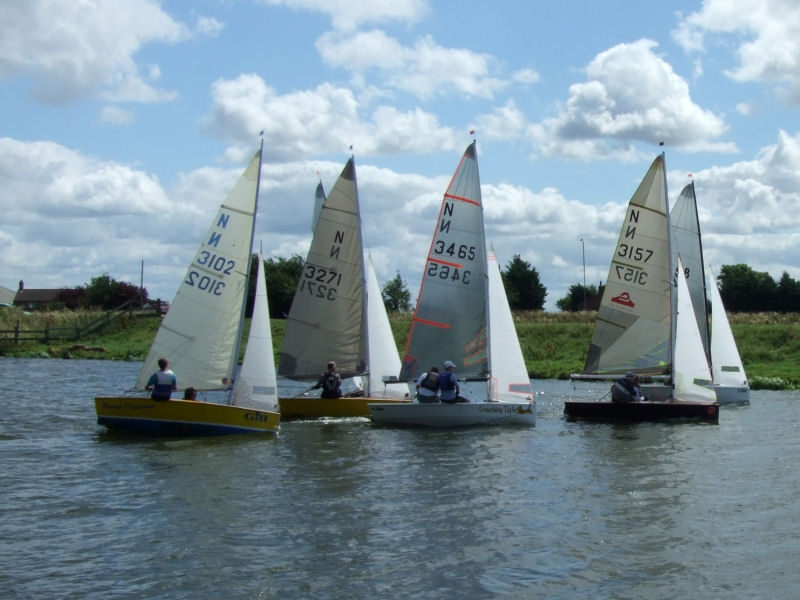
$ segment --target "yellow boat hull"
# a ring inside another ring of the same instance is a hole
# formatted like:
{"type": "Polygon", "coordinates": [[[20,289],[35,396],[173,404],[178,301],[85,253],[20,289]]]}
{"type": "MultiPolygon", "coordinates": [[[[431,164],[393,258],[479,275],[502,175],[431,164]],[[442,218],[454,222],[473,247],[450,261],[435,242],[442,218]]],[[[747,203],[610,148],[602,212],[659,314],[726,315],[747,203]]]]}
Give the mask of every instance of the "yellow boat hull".
{"type": "Polygon", "coordinates": [[[213,435],[241,433],[275,433],[279,430],[280,414],[276,412],[206,402],[181,400],[158,401],[148,398],[126,397],[97,397],[95,401],[98,423],[114,430],[133,431],[152,434],[213,435]]]}
{"type": "Polygon", "coordinates": [[[370,417],[370,410],[368,406],[371,403],[410,403],[411,399],[405,398],[392,399],[371,397],[345,397],[333,399],[326,399],[315,397],[298,396],[292,397],[279,398],[281,415],[283,419],[321,418],[326,417],[332,418],[355,417],[370,417]]]}

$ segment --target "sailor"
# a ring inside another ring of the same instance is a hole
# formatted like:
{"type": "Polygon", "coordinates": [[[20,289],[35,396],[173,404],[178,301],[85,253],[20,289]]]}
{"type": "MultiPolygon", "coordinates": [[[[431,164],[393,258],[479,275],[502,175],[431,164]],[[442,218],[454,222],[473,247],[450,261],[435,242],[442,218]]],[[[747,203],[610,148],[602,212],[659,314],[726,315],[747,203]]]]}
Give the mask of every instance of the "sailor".
{"type": "Polygon", "coordinates": [[[459,395],[460,389],[457,378],[454,372],[455,364],[448,360],[443,363],[445,371],[439,375],[438,385],[440,392],[440,398],[442,402],[446,403],[467,402],[467,400],[459,395]]]}
{"type": "Polygon", "coordinates": [[[175,374],[169,368],[169,362],[167,358],[162,357],[158,359],[158,365],[160,370],[152,374],[145,387],[146,390],[152,390],[151,398],[155,400],[170,400],[173,391],[177,391],[177,379],[175,374]]]}
{"type": "Polygon", "coordinates": [[[336,364],[333,360],[327,363],[327,372],[320,375],[318,383],[310,389],[317,389],[322,388],[321,397],[333,399],[342,397],[342,393],[341,389],[342,381],[340,376],[336,371],[336,364]]]}
{"type": "Polygon", "coordinates": [[[616,382],[612,389],[612,400],[619,403],[634,402],[639,402],[644,400],[640,384],[640,378],[632,372],[628,372],[625,376],[616,382]]]}
{"type": "Polygon", "coordinates": [[[416,383],[417,399],[419,403],[432,403],[438,401],[437,397],[438,383],[440,373],[438,367],[432,366],[429,371],[421,374],[416,383]]]}

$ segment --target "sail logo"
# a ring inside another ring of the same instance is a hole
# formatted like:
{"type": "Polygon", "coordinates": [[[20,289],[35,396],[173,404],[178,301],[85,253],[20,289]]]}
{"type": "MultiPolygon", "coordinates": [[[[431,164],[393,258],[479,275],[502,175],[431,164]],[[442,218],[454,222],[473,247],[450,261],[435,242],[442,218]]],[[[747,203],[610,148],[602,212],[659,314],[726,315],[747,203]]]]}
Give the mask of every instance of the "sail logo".
{"type": "Polygon", "coordinates": [[[627,307],[631,307],[631,308],[635,307],[635,303],[632,300],[628,292],[624,292],[617,296],[612,297],[611,302],[617,303],[627,307]]]}

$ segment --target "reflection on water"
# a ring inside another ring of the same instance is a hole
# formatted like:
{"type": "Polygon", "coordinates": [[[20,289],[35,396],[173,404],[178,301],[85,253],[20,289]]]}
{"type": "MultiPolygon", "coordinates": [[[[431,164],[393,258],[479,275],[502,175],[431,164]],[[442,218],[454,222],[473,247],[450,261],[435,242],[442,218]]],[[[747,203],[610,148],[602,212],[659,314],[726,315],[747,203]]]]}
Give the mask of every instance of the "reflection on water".
{"type": "MultiPolygon", "coordinates": [[[[2,359],[0,442],[3,484],[0,488],[0,586],[4,598],[528,598],[794,598],[799,545],[790,525],[797,514],[800,394],[753,391],[750,406],[723,408],[719,424],[659,424],[619,425],[572,423],[562,419],[563,401],[576,393],[568,382],[536,381],[538,420],[536,429],[481,428],[451,431],[375,428],[362,419],[282,423],[280,435],[185,439],[147,439],[108,432],[96,425],[92,397],[118,393],[134,381],[140,364],[94,361],[2,359]]],[[[585,394],[605,393],[601,384],[585,394]]]]}

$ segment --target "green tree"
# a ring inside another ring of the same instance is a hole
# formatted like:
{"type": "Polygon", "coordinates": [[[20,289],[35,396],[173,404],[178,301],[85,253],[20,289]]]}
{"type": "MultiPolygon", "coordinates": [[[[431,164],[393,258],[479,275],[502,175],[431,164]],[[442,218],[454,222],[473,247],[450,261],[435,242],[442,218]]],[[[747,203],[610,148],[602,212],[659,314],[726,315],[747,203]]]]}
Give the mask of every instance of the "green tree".
{"type": "Polygon", "coordinates": [[[147,300],[148,296],[146,289],[141,290],[138,286],[129,283],[114,280],[110,275],[106,273],[98,277],[93,278],[86,287],[85,303],[87,307],[92,308],[113,309],[132,299],[147,300]]]}
{"type": "Polygon", "coordinates": [[[411,295],[398,270],[395,277],[386,283],[382,289],[382,296],[387,312],[409,312],[411,309],[410,299],[411,295]]]}
{"type": "Polygon", "coordinates": [[[757,272],[747,265],[743,264],[723,265],[720,271],[719,280],[720,294],[727,310],[733,312],[753,312],[770,311],[776,309],[776,295],[778,287],[773,278],[767,272],[757,272]]]}
{"type": "Polygon", "coordinates": [[[556,302],[557,306],[561,311],[572,312],[586,310],[584,303],[584,297],[587,305],[592,305],[592,300],[596,298],[599,293],[597,287],[594,285],[584,287],[582,284],[573,284],[570,287],[567,295],[556,302]]]}
{"type": "Polygon", "coordinates": [[[787,272],[783,272],[782,276],[777,285],[775,304],[775,310],[782,312],[795,312],[800,310],[800,283],[791,278],[787,272]]]}
{"type": "Polygon", "coordinates": [[[543,309],[547,291],[540,281],[539,275],[536,269],[518,255],[514,256],[507,264],[506,269],[502,274],[502,278],[511,309],[518,310],[539,310],[543,309]]]}
{"type": "MultiPolygon", "coordinates": [[[[303,267],[303,258],[296,254],[287,259],[280,257],[274,259],[270,258],[265,261],[265,273],[270,316],[274,318],[285,318],[289,313],[295,292],[298,286],[303,267]]],[[[251,277],[252,282],[255,277],[251,277]]]]}

